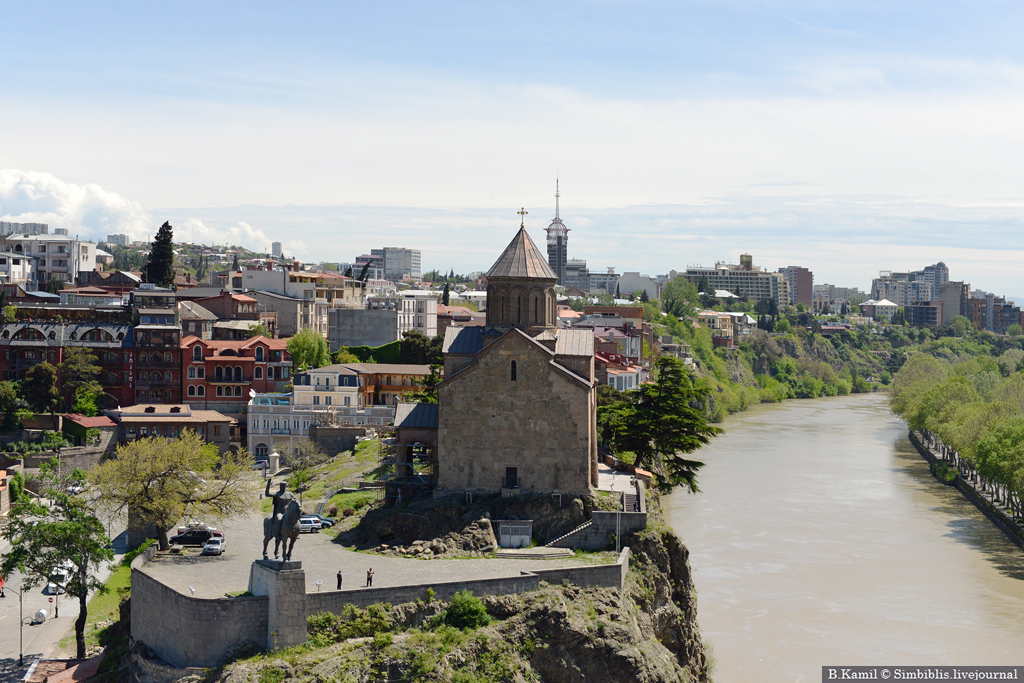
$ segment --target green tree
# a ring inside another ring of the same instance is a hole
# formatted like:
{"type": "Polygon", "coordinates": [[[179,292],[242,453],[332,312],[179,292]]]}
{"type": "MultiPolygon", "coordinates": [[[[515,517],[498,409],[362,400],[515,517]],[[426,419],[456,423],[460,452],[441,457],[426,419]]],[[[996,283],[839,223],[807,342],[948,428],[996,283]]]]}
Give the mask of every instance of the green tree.
{"type": "Polygon", "coordinates": [[[710,390],[694,387],[683,362],[665,355],[656,361],[657,380],[627,393],[628,403],[612,405],[599,411],[600,419],[606,421],[612,444],[619,450],[633,452],[636,456],[634,464],[657,474],[659,490],[668,491],[677,486],[683,486],[693,492],[699,491],[697,484],[697,471],[704,466],[703,462],[687,459],[682,455],[694,452],[722,431],[709,424],[704,408],[710,390]]]}
{"type": "Polygon", "coordinates": [[[265,324],[260,323],[256,323],[249,326],[247,334],[248,338],[259,336],[270,338],[271,334],[265,324]]]}
{"type": "Polygon", "coordinates": [[[957,337],[964,337],[973,327],[971,320],[963,316],[953,316],[950,321],[949,326],[957,337]]]}
{"type": "Polygon", "coordinates": [[[20,383],[20,388],[22,396],[32,409],[38,413],[50,413],[52,417],[59,408],[61,401],[57,383],[58,376],[56,368],[47,362],[40,362],[26,372],[25,380],[20,383]]]}
{"type": "Polygon", "coordinates": [[[442,353],[443,339],[440,335],[430,338],[414,330],[403,333],[403,338],[400,342],[400,361],[404,364],[435,365],[443,364],[443,357],[442,353]]]}
{"type": "Polygon", "coordinates": [[[359,357],[352,353],[347,348],[343,347],[332,355],[332,363],[339,364],[358,363],[362,362],[359,357]]]}
{"type": "Polygon", "coordinates": [[[640,295],[639,300],[642,303],[647,303],[651,300],[650,299],[645,288],[644,290],[642,290],[640,295]]]}
{"type": "MultiPolygon", "coordinates": [[[[7,576],[17,569],[23,576],[23,586],[30,588],[51,580],[72,597],[78,598],[79,612],[75,625],[77,658],[86,657],[85,630],[88,613],[88,595],[90,590],[103,589],[103,584],[94,577],[102,564],[114,558],[103,524],[85,502],[68,496],[61,488],[51,487],[45,493],[51,502],[50,506],[29,502],[23,498],[11,508],[8,524],[2,534],[13,545],[0,564],[0,575],[7,576]]],[[[84,480],[84,472],[77,470],[71,475],[77,480],[84,480]]],[[[56,461],[52,461],[47,467],[56,468],[56,461]]]]}
{"type": "Polygon", "coordinates": [[[240,268],[239,256],[237,252],[234,255],[232,266],[232,272],[238,272],[240,268]]]}
{"type": "Polygon", "coordinates": [[[171,287],[174,281],[173,262],[174,255],[173,248],[173,228],[166,220],[158,230],[151,247],[149,258],[144,270],[146,281],[162,287],[171,287]]]}
{"type": "Polygon", "coordinates": [[[690,320],[694,319],[698,310],[698,305],[700,297],[697,288],[689,280],[680,276],[666,283],[662,289],[660,301],[662,309],[665,313],[673,316],[681,320],[690,320]]]}
{"type": "Polygon", "coordinates": [[[101,494],[100,502],[112,512],[128,511],[133,519],[156,528],[160,548],[166,550],[169,546],[168,530],[181,519],[190,516],[211,520],[248,513],[254,508],[256,500],[255,475],[250,454],[244,449],[219,455],[216,445],[206,443],[193,430],[185,430],[177,440],[157,437],[132,441],[117,448],[116,457],[107,460],[91,471],[90,479],[101,494]]]}
{"type": "Polygon", "coordinates": [[[320,368],[327,365],[331,362],[329,348],[325,339],[320,333],[313,329],[307,328],[290,338],[287,343],[287,348],[292,360],[294,369],[320,368]]]}
{"type": "Polygon", "coordinates": [[[1013,337],[1017,337],[1021,336],[1024,331],[1021,325],[1017,324],[1013,324],[1008,327],[1006,331],[1007,335],[1013,337]]]}
{"type": "Polygon", "coordinates": [[[87,417],[93,417],[98,415],[100,410],[99,400],[102,393],[93,391],[83,387],[76,390],[75,399],[71,411],[87,417]]]}
{"type": "Polygon", "coordinates": [[[438,386],[443,379],[442,374],[442,366],[438,364],[433,364],[430,368],[430,373],[421,380],[419,391],[405,395],[402,399],[408,402],[425,403],[438,404],[438,386]]]}
{"type": "Polygon", "coordinates": [[[98,364],[98,358],[87,347],[68,347],[65,352],[64,360],[58,366],[62,383],[62,388],[65,399],[69,408],[78,400],[80,392],[97,397],[102,394],[102,387],[96,380],[102,371],[98,364]]]}
{"type": "Polygon", "coordinates": [[[5,323],[14,322],[17,316],[17,307],[13,305],[8,305],[3,307],[3,320],[5,323]]]}
{"type": "Polygon", "coordinates": [[[18,398],[17,385],[13,382],[3,380],[0,384],[0,412],[2,412],[2,421],[0,421],[0,431],[7,432],[11,431],[19,427],[18,413],[18,398]]]}
{"type": "Polygon", "coordinates": [[[450,283],[446,282],[442,294],[442,298],[441,303],[446,306],[450,305],[450,293],[449,284],[450,283]]]}

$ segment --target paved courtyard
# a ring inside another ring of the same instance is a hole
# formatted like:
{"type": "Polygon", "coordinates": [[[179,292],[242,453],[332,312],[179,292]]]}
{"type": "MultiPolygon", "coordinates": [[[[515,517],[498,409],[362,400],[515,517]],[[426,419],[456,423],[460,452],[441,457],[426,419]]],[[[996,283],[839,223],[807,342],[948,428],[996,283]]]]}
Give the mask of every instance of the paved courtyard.
{"type": "MultiPolygon", "coordinates": [[[[583,564],[573,558],[540,560],[503,558],[487,559],[445,559],[423,560],[389,557],[347,550],[325,533],[303,533],[296,544],[293,560],[302,561],[309,593],[318,590],[316,580],[322,580],[321,590],[336,590],[336,572],[343,571],[343,589],[364,586],[367,568],[374,569],[374,587],[396,586],[408,584],[517,576],[523,571],[559,568],[583,564]]],[[[248,517],[225,521],[216,527],[224,532],[227,540],[225,553],[220,556],[198,556],[193,549],[184,557],[164,556],[146,566],[145,571],[165,584],[187,595],[192,587],[196,597],[223,597],[225,593],[247,590],[251,562],[262,557],[262,514],[255,513],[248,517]]],[[[273,541],[268,549],[272,558],[273,541]]]]}

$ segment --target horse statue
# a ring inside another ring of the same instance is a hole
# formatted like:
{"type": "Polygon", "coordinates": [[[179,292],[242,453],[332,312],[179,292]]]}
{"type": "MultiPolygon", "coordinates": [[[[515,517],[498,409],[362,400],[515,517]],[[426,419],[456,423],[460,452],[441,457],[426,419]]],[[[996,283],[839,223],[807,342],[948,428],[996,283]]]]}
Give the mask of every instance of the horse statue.
{"type": "MultiPolygon", "coordinates": [[[[274,501],[274,509],[271,515],[264,519],[264,532],[263,559],[268,559],[267,547],[271,539],[275,539],[274,559],[277,560],[280,553],[282,561],[289,561],[296,541],[300,533],[299,521],[301,516],[301,508],[298,501],[293,494],[285,491],[285,484],[282,483],[279,492],[273,495],[274,501]]],[[[266,492],[269,496],[269,481],[266,492]]]]}

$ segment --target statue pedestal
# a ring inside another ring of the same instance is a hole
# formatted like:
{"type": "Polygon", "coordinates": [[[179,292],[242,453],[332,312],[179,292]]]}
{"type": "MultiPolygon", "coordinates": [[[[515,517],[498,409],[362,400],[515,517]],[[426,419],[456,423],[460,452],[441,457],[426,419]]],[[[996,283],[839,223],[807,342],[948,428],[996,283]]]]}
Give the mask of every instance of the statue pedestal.
{"type": "Polygon", "coordinates": [[[256,596],[265,596],[269,598],[266,648],[271,651],[304,643],[307,637],[305,575],[300,561],[255,560],[251,567],[249,583],[249,592],[256,596]]]}

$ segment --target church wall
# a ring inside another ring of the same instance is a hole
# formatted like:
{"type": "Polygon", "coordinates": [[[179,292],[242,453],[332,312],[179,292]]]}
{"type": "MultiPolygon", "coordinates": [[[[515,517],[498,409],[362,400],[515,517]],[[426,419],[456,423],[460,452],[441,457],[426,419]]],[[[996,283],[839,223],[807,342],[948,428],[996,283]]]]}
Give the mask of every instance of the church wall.
{"type": "Polygon", "coordinates": [[[516,467],[523,492],[547,493],[557,489],[565,493],[583,494],[589,491],[595,449],[592,388],[572,379],[551,364],[552,356],[514,332],[479,355],[477,366],[439,388],[439,492],[460,491],[466,488],[500,490],[507,467],[516,467]],[[516,361],[516,381],[510,380],[511,362],[516,361]]]}

